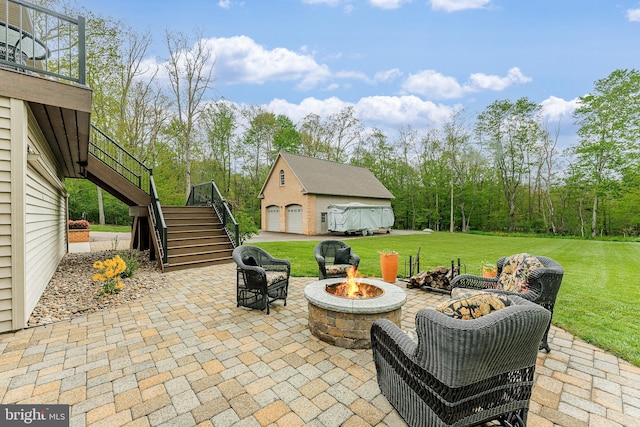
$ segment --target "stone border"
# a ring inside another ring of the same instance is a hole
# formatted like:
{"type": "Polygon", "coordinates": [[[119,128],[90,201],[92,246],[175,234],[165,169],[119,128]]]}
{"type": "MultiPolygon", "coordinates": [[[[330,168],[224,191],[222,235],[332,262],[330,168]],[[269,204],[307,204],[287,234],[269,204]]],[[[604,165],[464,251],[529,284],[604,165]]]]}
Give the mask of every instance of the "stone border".
{"type": "Polygon", "coordinates": [[[385,292],[380,296],[368,299],[352,299],[340,297],[332,295],[325,291],[326,285],[336,284],[346,280],[343,278],[332,278],[313,282],[306,286],[304,290],[304,297],[313,305],[326,309],[338,312],[347,313],[374,314],[392,311],[403,306],[406,301],[406,292],[401,288],[393,284],[374,279],[364,278],[358,278],[360,282],[380,287],[385,292]]]}

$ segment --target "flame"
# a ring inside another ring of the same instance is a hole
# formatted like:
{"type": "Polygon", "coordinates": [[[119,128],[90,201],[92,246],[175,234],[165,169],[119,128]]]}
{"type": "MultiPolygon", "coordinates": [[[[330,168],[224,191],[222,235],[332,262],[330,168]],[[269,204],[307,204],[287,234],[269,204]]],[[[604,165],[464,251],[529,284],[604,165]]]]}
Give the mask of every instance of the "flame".
{"type": "Polygon", "coordinates": [[[351,298],[355,298],[361,295],[360,288],[356,280],[357,276],[357,271],[356,267],[351,267],[347,269],[347,278],[345,282],[346,293],[346,297],[351,298]]]}

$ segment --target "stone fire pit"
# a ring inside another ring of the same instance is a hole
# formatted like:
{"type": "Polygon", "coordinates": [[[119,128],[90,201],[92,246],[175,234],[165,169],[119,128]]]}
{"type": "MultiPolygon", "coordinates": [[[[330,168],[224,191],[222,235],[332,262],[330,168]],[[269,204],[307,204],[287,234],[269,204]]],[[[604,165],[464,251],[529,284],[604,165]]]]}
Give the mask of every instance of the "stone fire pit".
{"type": "Polygon", "coordinates": [[[345,280],[344,278],[333,278],[313,282],[305,287],[304,294],[308,302],[309,319],[308,324],[313,335],[326,342],[344,348],[371,348],[370,335],[370,330],[374,321],[380,318],[388,319],[400,327],[401,317],[401,309],[406,301],[406,292],[398,286],[374,279],[358,278],[357,282],[377,287],[382,290],[381,295],[370,298],[349,298],[332,295],[326,291],[327,286],[339,284],[345,280]]]}

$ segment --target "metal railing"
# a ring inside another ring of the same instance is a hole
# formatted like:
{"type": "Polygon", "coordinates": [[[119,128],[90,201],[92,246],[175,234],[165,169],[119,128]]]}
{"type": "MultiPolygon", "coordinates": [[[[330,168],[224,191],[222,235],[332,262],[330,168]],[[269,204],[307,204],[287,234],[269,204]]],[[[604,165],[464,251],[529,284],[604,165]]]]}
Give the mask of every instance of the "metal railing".
{"type": "Polygon", "coordinates": [[[152,171],[140,161],[107,135],[95,126],[91,124],[91,132],[89,146],[89,152],[134,185],[149,194],[150,182],[152,171]]]}
{"type": "Polygon", "coordinates": [[[167,228],[158,196],[156,187],[152,175],[150,178],[150,189],[151,203],[149,207],[149,214],[156,236],[157,241],[159,245],[159,254],[163,264],[167,264],[168,260],[168,239],[167,228]]]}
{"type": "Polygon", "coordinates": [[[73,18],[23,0],[0,0],[0,66],[38,75],[44,75],[59,80],[86,86],[86,66],[85,21],[84,17],[73,18]]]}
{"type": "Polygon", "coordinates": [[[240,237],[239,226],[232,213],[228,203],[221,195],[215,183],[212,181],[192,186],[186,206],[212,206],[215,210],[222,222],[223,226],[235,248],[240,245],[240,237]]]}

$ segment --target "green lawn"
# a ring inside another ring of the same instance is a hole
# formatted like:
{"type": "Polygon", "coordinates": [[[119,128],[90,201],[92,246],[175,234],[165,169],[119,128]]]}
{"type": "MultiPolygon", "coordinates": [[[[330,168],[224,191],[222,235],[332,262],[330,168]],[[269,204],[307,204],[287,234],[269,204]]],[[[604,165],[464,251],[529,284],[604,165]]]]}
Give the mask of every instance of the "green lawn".
{"type": "MultiPolygon", "coordinates": [[[[592,344],[610,351],[640,367],[640,324],[635,316],[640,305],[640,242],[612,242],[554,238],[492,236],[439,232],[440,233],[395,236],[389,235],[351,239],[347,242],[361,258],[359,271],[366,276],[380,276],[379,250],[396,250],[400,255],[400,275],[404,270],[405,262],[420,249],[421,270],[440,265],[450,265],[451,260],[461,259],[463,273],[480,274],[482,261],[497,261],[498,257],[524,252],[551,257],[564,267],[565,274],[556,303],[553,319],[553,323],[592,344]]],[[[317,268],[312,249],[318,241],[290,241],[286,242],[260,242],[255,245],[263,248],[276,257],[288,259],[292,262],[292,276],[317,276],[317,268]]]]}
{"type": "Polygon", "coordinates": [[[107,225],[92,224],[90,225],[90,229],[91,231],[102,232],[131,232],[131,226],[125,226],[107,225]]]}

